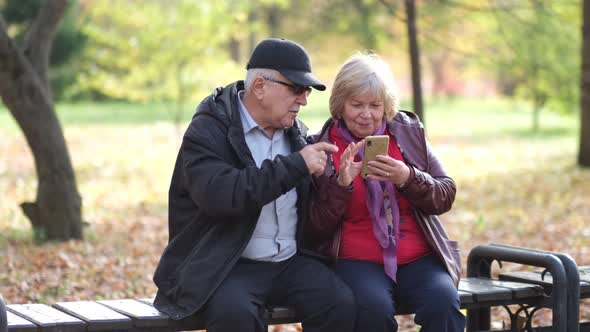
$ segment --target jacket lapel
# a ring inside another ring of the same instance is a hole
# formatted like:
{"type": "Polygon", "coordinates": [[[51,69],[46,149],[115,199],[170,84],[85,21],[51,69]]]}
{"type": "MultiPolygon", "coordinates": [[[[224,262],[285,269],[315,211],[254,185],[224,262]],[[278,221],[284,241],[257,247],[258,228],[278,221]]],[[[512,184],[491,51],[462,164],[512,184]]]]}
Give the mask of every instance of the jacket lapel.
{"type": "Polygon", "coordinates": [[[228,140],[242,164],[246,166],[257,166],[252,156],[251,152],[246,143],[238,107],[238,88],[234,85],[231,92],[230,108],[230,112],[231,117],[230,122],[230,126],[228,130],[228,140]]]}

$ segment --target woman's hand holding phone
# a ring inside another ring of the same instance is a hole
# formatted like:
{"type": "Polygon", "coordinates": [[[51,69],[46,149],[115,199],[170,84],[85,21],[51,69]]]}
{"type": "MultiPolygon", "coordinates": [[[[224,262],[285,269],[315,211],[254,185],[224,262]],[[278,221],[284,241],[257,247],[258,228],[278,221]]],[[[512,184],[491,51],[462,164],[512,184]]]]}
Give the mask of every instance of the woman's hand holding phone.
{"type": "Polygon", "coordinates": [[[406,164],[387,155],[377,155],[375,160],[369,161],[367,165],[368,174],[368,178],[380,181],[390,181],[399,186],[404,185],[410,176],[410,169],[406,164]]]}
{"type": "Polygon", "coordinates": [[[389,135],[379,135],[377,136],[369,136],[365,138],[366,146],[363,157],[361,172],[363,177],[366,178],[381,181],[389,181],[399,186],[403,185],[408,179],[410,175],[410,168],[402,162],[393,158],[388,155],[389,147],[389,135]]]}

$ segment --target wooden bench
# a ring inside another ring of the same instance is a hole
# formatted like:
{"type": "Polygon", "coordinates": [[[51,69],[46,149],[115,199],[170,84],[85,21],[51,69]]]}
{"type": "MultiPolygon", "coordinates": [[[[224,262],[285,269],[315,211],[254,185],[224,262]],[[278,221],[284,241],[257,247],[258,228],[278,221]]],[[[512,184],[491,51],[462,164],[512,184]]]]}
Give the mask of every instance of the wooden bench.
{"type": "MultiPolygon", "coordinates": [[[[181,321],[174,321],[153,307],[151,299],[125,299],[121,300],[93,301],[59,302],[52,305],[38,304],[7,304],[7,323],[4,329],[11,332],[40,331],[172,331],[205,329],[204,323],[195,316],[181,321]]],[[[460,280],[459,291],[462,309],[468,309],[468,322],[471,321],[471,326],[468,331],[480,330],[474,326],[488,327],[482,330],[489,330],[489,323],[479,310],[487,310],[492,307],[503,306],[510,312],[507,306],[512,305],[523,308],[549,307],[555,310],[556,296],[560,294],[560,290],[547,293],[546,285],[530,282],[495,280],[487,276],[471,276],[460,280]]],[[[294,323],[301,321],[292,308],[280,306],[269,306],[265,312],[268,325],[294,323]]],[[[519,261],[503,253],[496,258],[505,261],[519,261]]],[[[561,323],[550,328],[555,331],[566,331],[561,323]]],[[[408,308],[400,307],[397,314],[411,314],[408,308]]],[[[516,249],[506,251],[514,254],[522,253],[516,249]]],[[[1,325],[0,332],[5,332],[1,325]]],[[[559,284],[558,288],[566,286],[559,284]]]]}
{"type": "MultiPolygon", "coordinates": [[[[50,306],[42,304],[19,304],[7,305],[8,331],[30,332],[37,331],[148,331],[170,331],[204,329],[204,324],[195,318],[182,321],[174,321],[151,306],[151,299],[125,300],[62,302],[50,306]]],[[[542,286],[515,282],[502,281],[479,278],[466,278],[461,281],[459,288],[462,308],[468,308],[487,307],[508,304],[533,304],[542,302],[544,295],[542,286]]],[[[300,322],[294,310],[287,307],[276,306],[269,307],[266,314],[269,325],[300,322]]],[[[401,314],[412,313],[407,310],[402,310],[401,314]]]]}

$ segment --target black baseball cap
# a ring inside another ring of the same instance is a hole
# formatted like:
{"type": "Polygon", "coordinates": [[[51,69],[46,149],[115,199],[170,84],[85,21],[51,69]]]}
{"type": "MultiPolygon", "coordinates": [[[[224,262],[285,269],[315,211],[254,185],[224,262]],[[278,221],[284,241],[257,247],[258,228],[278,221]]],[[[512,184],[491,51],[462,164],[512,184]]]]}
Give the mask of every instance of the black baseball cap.
{"type": "Polygon", "coordinates": [[[248,63],[246,69],[259,68],[263,68],[277,70],[294,84],[302,86],[310,86],[321,91],[325,90],[326,86],[311,73],[311,64],[310,59],[305,49],[301,45],[286,39],[270,38],[262,41],[255,47],[248,63]]]}

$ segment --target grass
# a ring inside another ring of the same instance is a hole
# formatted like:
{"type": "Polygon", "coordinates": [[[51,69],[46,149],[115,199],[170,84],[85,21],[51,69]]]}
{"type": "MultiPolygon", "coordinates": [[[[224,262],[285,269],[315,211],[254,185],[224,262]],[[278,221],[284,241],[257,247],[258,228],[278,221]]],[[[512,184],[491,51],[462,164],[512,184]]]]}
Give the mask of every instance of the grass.
{"type": "MultiPolygon", "coordinates": [[[[474,99],[456,98],[454,99],[442,99],[426,101],[426,121],[430,135],[440,136],[467,137],[485,139],[500,135],[508,135],[524,137],[537,136],[561,136],[575,133],[578,119],[575,115],[546,112],[542,114],[540,133],[531,132],[532,115],[528,103],[506,99],[474,99]]],[[[141,125],[162,122],[172,122],[178,113],[181,119],[180,126],[184,128],[192,116],[197,104],[178,106],[163,104],[132,104],[121,102],[60,104],[55,107],[63,127],[75,126],[82,127],[107,125],[116,127],[141,125]]],[[[329,93],[314,92],[310,95],[308,104],[299,117],[313,130],[318,130],[329,115],[328,104],[329,93]]],[[[15,131],[19,129],[7,110],[0,106],[0,129],[15,131]]],[[[411,109],[411,101],[406,100],[401,102],[402,109],[411,109]]]]}
{"type": "MultiPolygon", "coordinates": [[[[36,176],[32,157],[25,140],[8,112],[0,108],[0,258],[0,266],[8,267],[0,271],[0,293],[11,303],[97,298],[116,298],[153,296],[155,289],[151,277],[167,239],[167,191],[182,133],[195,105],[183,107],[183,120],[179,130],[170,121],[170,108],[164,105],[133,105],[121,103],[103,104],[60,104],[57,108],[74,165],[83,202],[84,219],[88,221],[85,241],[37,247],[32,243],[29,224],[17,204],[35,198],[36,176]]],[[[576,167],[578,116],[570,114],[542,113],[540,132],[531,133],[532,116],[526,103],[497,99],[485,100],[455,99],[426,102],[427,133],[434,149],[449,173],[457,181],[458,193],[453,209],[441,217],[451,237],[460,241],[464,256],[477,244],[495,242],[561,251],[571,255],[581,264],[590,264],[590,171],[576,167]]],[[[314,93],[301,116],[314,133],[328,116],[327,94],[314,93]]]]}

